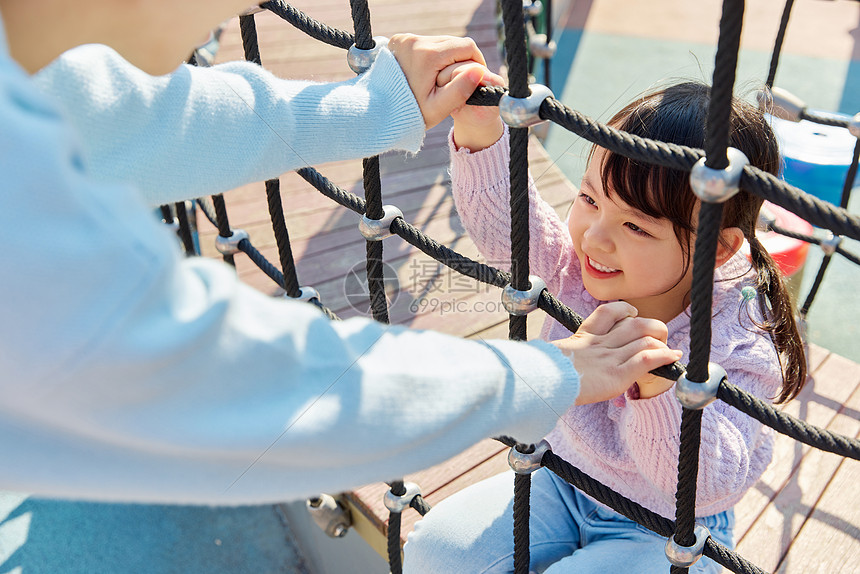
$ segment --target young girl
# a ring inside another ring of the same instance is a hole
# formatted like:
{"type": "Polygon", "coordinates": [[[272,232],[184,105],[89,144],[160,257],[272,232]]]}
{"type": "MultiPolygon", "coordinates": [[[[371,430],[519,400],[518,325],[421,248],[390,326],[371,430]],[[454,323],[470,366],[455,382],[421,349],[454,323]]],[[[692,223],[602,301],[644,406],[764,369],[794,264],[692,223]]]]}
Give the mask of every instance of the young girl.
{"type": "MultiPolygon", "coordinates": [[[[668,346],[684,350],[684,363],[689,357],[691,268],[699,202],[689,186],[687,173],[640,163],[595,146],[566,225],[530,184],[530,271],[546,280],[547,288],[578,313],[587,315],[603,302],[621,299],[637,307],[640,316],[660,319],[668,326],[668,346]]],[[[716,262],[711,360],[726,369],[730,382],[759,397],[783,402],[797,395],[805,379],[805,360],[786,292],[775,264],[754,235],[761,199],[743,190],[726,203],[716,262]],[[751,246],[752,264],[738,251],[745,239],[751,246]]],[[[555,453],[624,496],[668,518],[674,518],[681,406],[670,389],[674,383],[651,375],[612,400],[571,408],[547,438],[555,453]]],[[[590,498],[543,468],[533,474],[531,501],[531,568],[541,573],[668,572],[663,539],[590,498]]],[[[438,505],[416,528],[406,547],[406,572],[512,572],[512,473],[506,473],[473,486],[438,505]]],[[[510,256],[509,192],[507,131],[493,110],[466,107],[455,114],[451,140],[453,195],[464,224],[487,258],[501,261],[510,256]]],[[[762,474],[772,457],[773,433],[751,418],[718,401],[704,409],[696,514],[717,541],[732,548],[733,507],[762,474]]],[[[699,83],[683,83],[642,96],[616,114],[609,122],[613,127],[645,137],[702,149],[710,88],[699,83]]],[[[733,104],[730,145],[744,151],[752,165],[776,174],[780,160],[775,138],[759,111],[738,99],[733,104]]],[[[549,318],[540,336],[549,340],[564,337],[567,330],[549,318]]],[[[693,572],[720,572],[720,566],[704,557],[692,568],[693,572]]]]}

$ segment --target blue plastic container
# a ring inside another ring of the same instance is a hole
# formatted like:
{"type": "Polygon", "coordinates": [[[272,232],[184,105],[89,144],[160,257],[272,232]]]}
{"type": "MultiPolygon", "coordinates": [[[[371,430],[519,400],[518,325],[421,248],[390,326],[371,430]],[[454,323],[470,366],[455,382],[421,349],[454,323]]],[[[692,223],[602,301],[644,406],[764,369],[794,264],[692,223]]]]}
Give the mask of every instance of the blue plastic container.
{"type": "MultiPolygon", "coordinates": [[[[787,182],[823,200],[839,205],[846,176],[853,157],[853,152],[857,139],[849,133],[846,128],[827,126],[807,121],[793,122],[768,116],[777,137],[784,160],[783,176],[787,182]]],[[[860,179],[856,178],[852,186],[857,186],[860,179]]]]}

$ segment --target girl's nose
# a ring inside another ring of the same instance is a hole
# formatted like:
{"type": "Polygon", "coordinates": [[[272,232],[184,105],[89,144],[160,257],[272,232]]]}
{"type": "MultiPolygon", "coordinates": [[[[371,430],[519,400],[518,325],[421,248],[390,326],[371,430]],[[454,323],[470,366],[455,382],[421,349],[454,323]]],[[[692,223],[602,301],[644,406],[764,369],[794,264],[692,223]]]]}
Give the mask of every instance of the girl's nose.
{"type": "Polygon", "coordinates": [[[599,222],[592,222],[585,230],[583,234],[583,239],[587,247],[600,250],[607,253],[613,251],[613,242],[611,237],[604,225],[599,222]]]}

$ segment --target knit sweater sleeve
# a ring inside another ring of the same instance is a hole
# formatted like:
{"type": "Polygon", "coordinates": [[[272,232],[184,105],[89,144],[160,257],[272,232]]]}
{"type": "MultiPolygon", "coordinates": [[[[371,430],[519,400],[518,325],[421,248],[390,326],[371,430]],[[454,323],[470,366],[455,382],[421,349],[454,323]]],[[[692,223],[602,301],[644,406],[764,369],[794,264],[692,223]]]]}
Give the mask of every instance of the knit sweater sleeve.
{"type": "Polygon", "coordinates": [[[240,283],[233,269],[219,261],[181,257],[174,240],[130,187],[94,181],[80,152],[79,138],[54,105],[9,57],[0,34],[0,171],[3,175],[0,233],[5,250],[0,296],[0,489],[79,499],[208,504],[250,504],[292,499],[394,477],[439,463],[485,437],[507,434],[524,441],[537,441],[578,394],[579,379],[570,362],[549,343],[480,342],[379,324],[363,318],[333,323],[310,305],[268,297],[240,283]]]}
{"type": "Polygon", "coordinates": [[[243,184],[276,177],[287,171],[324,162],[372,156],[390,150],[417,152],[423,142],[424,124],[420,109],[394,56],[384,49],[369,72],[340,83],[320,83],[281,79],[252,63],[232,62],[205,69],[184,65],[168,76],[153,77],[132,66],[111,49],[100,45],[87,45],[70,50],[36,75],[37,84],[58,102],[67,120],[76,128],[84,155],[95,177],[107,182],[135,182],[151,206],[230,190],[243,184]]]}
{"type": "MultiPolygon", "coordinates": [[[[457,150],[452,138],[453,130],[449,136],[449,145],[451,156],[451,175],[453,196],[461,221],[482,254],[490,264],[506,270],[510,269],[511,239],[509,157],[510,153],[508,130],[506,126],[501,140],[486,149],[473,153],[464,148],[457,150]]],[[[558,293],[560,272],[571,264],[573,251],[569,232],[553,208],[541,197],[529,173],[528,184],[529,208],[529,259],[530,273],[540,276],[545,281],[550,292],[558,293]]]]}
{"type": "MultiPolygon", "coordinates": [[[[697,488],[697,515],[710,514],[733,506],[760,477],[770,462],[772,454],[772,435],[761,423],[720,401],[716,401],[704,409],[702,419],[700,458],[697,488]]],[[[661,495],[664,501],[674,506],[677,476],[682,409],[672,390],[650,399],[626,401],[619,422],[619,435],[629,456],[640,472],[661,495]]],[[[715,320],[711,361],[724,367],[731,383],[764,400],[772,400],[781,384],[781,374],[775,349],[767,336],[748,322],[739,323],[737,314],[727,313],[715,320]]]]}

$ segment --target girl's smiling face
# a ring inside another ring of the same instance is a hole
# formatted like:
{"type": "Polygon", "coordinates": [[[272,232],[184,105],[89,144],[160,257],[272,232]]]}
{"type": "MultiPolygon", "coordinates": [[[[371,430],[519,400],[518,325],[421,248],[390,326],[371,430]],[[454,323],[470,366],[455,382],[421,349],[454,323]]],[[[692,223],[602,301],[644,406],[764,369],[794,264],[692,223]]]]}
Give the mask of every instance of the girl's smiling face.
{"type": "Polygon", "coordinates": [[[692,281],[691,265],[681,246],[669,219],[656,219],[630,207],[621,201],[609,190],[608,194],[604,191],[600,171],[605,152],[599,148],[593,155],[582,181],[580,192],[573,204],[569,220],[569,230],[580,265],[584,286],[592,296],[602,301],[623,300],[635,306],[642,317],[655,318],[667,322],[682,312],[685,308],[692,281]]]}

